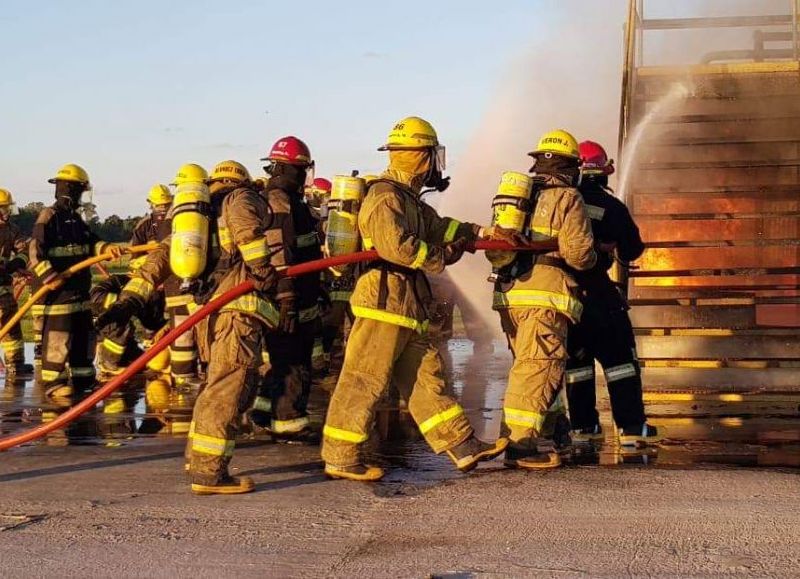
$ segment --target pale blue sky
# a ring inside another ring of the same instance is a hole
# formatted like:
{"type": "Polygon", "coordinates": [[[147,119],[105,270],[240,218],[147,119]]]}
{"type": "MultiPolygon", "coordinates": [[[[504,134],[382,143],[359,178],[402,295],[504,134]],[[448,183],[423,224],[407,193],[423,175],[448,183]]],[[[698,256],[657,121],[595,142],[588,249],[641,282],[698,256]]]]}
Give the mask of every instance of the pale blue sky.
{"type": "MultiPolygon", "coordinates": [[[[561,125],[583,138],[616,142],[622,29],[627,0],[438,0],[373,1],[139,0],[3,0],[0,18],[3,70],[0,76],[1,111],[0,186],[10,188],[21,203],[52,199],[52,187],[45,182],[64,162],[78,162],[90,172],[101,215],[143,213],[146,190],[155,182],[168,182],[180,164],[194,161],[207,166],[231,157],[245,163],[254,174],[261,174],[259,159],[275,139],[292,132],[309,143],[321,174],[380,171],[386,159],[374,150],[396,119],[414,113],[432,120],[448,148],[448,159],[456,170],[482,163],[490,174],[527,163],[524,151],[540,132],[561,125]]],[[[750,0],[648,2],[664,16],[686,15],[687,6],[753,6],[750,0]]],[[[789,0],[760,0],[758,4],[783,6],[789,0]]]]}
{"type": "Polygon", "coordinates": [[[397,117],[420,113],[435,122],[454,155],[458,153],[510,58],[524,50],[546,21],[536,7],[555,5],[555,1],[409,1],[392,3],[372,1],[303,2],[231,1],[4,1],[1,19],[4,69],[0,81],[4,107],[0,124],[4,142],[0,168],[0,186],[11,188],[21,202],[52,198],[46,179],[64,162],[80,163],[90,172],[101,214],[142,212],[142,198],[151,183],[169,180],[180,163],[193,161],[208,165],[229,157],[243,161],[254,173],[260,170],[258,159],[274,139],[291,132],[308,141],[322,175],[356,168],[378,170],[384,158],[374,150],[397,117]]]}

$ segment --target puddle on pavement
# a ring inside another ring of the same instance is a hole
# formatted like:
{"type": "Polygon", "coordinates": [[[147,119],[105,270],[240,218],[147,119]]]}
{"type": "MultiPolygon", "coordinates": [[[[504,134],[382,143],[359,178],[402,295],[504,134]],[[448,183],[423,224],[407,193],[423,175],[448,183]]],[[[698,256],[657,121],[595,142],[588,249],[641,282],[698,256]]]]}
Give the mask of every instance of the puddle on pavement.
{"type": "MultiPolygon", "coordinates": [[[[753,403],[722,404],[718,401],[675,399],[663,396],[647,403],[650,422],[658,427],[663,440],[657,447],[639,451],[622,451],[610,435],[597,446],[576,447],[564,460],[571,464],[610,466],[634,465],[653,467],[690,468],[696,465],[715,465],[755,467],[800,467],[800,399],[799,395],[754,397],[753,403]]],[[[57,431],[35,444],[54,446],[92,444],[112,447],[154,441],[164,437],[185,437],[188,431],[194,395],[177,392],[164,382],[140,380],[133,382],[64,430],[57,431]]],[[[446,361],[457,394],[480,438],[493,439],[499,435],[502,399],[511,358],[504,343],[497,340],[494,353],[474,352],[469,340],[450,340],[446,361]]],[[[391,469],[386,482],[431,483],[460,476],[445,457],[432,454],[419,436],[407,413],[388,401],[379,410],[376,421],[377,441],[367,449],[373,459],[391,469]]],[[[67,409],[69,400],[51,401],[33,380],[5,384],[0,391],[0,436],[31,428],[53,419],[67,409]]],[[[311,404],[312,419],[321,423],[328,391],[335,385],[332,377],[317,381],[311,404]]],[[[605,389],[601,386],[598,393],[606,433],[613,432],[605,389]]],[[[491,463],[481,468],[496,468],[500,463],[491,463]]]]}

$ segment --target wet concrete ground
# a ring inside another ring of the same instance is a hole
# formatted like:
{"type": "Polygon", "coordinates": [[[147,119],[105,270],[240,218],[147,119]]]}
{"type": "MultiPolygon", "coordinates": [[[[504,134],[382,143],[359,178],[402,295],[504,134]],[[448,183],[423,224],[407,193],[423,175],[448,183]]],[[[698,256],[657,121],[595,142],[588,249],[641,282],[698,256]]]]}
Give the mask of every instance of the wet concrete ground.
{"type": "MultiPolygon", "coordinates": [[[[711,396],[667,396],[648,393],[651,419],[667,438],[655,449],[622,453],[610,436],[596,451],[575,455],[567,468],[545,474],[504,471],[500,462],[489,463],[469,477],[456,473],[445,458],[430,454],[397,410],[385,409],[377,422],[386,439],[371,446],[373,457],[390,469],[385,481],[376,485],[324,481],[316,449],[245,439],[239,444],[233,464],[236,472],[254,476],[258,492],[245,497],[191,497],[182,469],[182,449],[191,409],[191,396],[174,394],[162,385],[138,383],[74,426],[35,444],[0,454],[0,561],[7,576],[217,576],[224,574],[267,576],[398,576],[705,575],[785,575],[795,573],[800,554],[800,482],[796,468],[800,463],[800,415],[797,396],[763,395],[722,402],[711,396]]],[[[474,355],[469,341],[450,342],[450,366],[458,394],[480,436],[491,438],[498,434],[502,391],[510,358],[498,342],[495,354],[474,355]]],[[[0,389],[0,431],[2,435],[38,424],[60,410],[30,382],[0,389]]],[[[314,409],[319,420],[325,396],[316,396],[314,409]]],[[[607,408],[603,409],[605,432],[611,432],[607,408]]]]}

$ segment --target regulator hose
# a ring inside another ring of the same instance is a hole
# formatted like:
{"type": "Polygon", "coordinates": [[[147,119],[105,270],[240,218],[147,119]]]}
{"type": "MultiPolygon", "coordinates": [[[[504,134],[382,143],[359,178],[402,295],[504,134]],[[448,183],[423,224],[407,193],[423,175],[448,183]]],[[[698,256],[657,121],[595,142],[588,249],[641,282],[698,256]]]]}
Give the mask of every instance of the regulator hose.
{"type": "MultiPolygon", "coordinates": [[[[44,285],[38,290],[19,308],[17,312],[0,330],[0,342],[4,338],[13,327],[21,320],[31,307],[39,301],[48,293],[60,287],[69,277],[82,270],[110,259],[114,259],[114,255],[110,253],[104,253],[84,260],[72,266],[60,274],[56,280],[50,283],[44,285]]],[[[158,246],[157,242],[141,245],[128,247],[123,249],[123,254],[129,254],[146,253],[155,250],[158,246]]]]}
{"type": "MultiPolygon", "coordinates": [[[[123,371],[87,397],[51,421],[24,432],[0,439],[0,452],[42,438],[51,432],[67,425],[91,409],[121,387],[130,379],[146,367],[147,363],[205,317],[217,311],[233,300],[252,291],[254,286],[252,282],[246,281],[229,290],[197,310],[179,325],[170,331],[142,355],[133,362],[123,371]]],[[[295,277],[321,271],[336,266],[379,259],[377,251],[373,250],[346,255],[326,258],[290,267],[284,272],[286,276],[295,277]]],[[[515,247],[501,241],[477,241],[474,246],[474,250],[493,250],[546,252],[554,250],[556,246],[554,242],[534,242],[523,247],[515,247]]]]}

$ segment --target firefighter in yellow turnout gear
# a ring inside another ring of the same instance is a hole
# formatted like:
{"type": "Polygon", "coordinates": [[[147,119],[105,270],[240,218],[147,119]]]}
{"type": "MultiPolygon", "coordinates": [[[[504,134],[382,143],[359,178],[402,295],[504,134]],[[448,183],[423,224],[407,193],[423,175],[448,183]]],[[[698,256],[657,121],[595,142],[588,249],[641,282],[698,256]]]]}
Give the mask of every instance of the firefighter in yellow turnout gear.
{"type": "Polygon", "coordinates": [[[534,157],[534,199],[526,232],[535,240],[558,239],[558,250],[541,256],[519,253],[511,264],[504,265],[495,287],[493,308],[500,313],[501,322],[514,356],[504,400],[502,435],[511,438],[506,455],[506,466],[522,468],[552,468],[560,465],[559,455],[552,449],[542,450],[542,431],[548,412],[556,401],[562,387],[567,357],[566,344],[568,325],[580,319],[581,305],[576,296],[577,285],[567,269],[586,270],[595,265],[596,257],[591,227],[581,196],[575,188],[580,176],[578,144],[572,135],[563,131],[554,131],[543,136],[537,148],[530,155],[534,157]]]}
{"type": "Polygon", "coordinates": [[[436,453],[446,452],[460,470],[467,471],[475,467],[478,461],[494,457],[506,449],[506,438],[489,445],[477,440],[463,409],[453,397],[444,375],[442,357],[426,336],[429,303],[433,300],[425,273],[437,274],[460,258],[467,244],[479,237],[480,227],[440,216],[419,198],[424,185],[444,191],[449,180],[442,177],[444,151],[432,126],[421,118],[411,117],[396,124],[382,150],[389,150],[389,167],[379,179],[372,182],[358,216],[358,227],[366,249],[376,248],[381,258],[358,279],[351,302],[356,319],[347,344],[343,368],[329,407],[323,434],[322,457],[329,477],[374,481],[384,476],[382,469],[362,463],[358,449],[369,437],[377,403],[392,380],[407,401],[410,412],[428,443],[436,453]]]}
{"type": "MultiPolygon", "coordinates": [[[[95,384],[95,336],[89,304],[91,273],[87,268],[66,279],[61,286],[47,294],[39,312],[43,317],[43,330],[41,380],[48,395],[58,397],[86,394],[95,384]]],[[[92,256],[109,251],[117,258],[123,253],[120,247],[104,242],[90,230],[79,211],[88,201],[91,190],[88,174],[78,165],[66,164],[49,182],[55,185],[56,203],[41,211],[34,226],[29,249],[30,266],[41,284],[47,284],[62,279],[62,273],[70,267],[92,256]]]]}
{"type": "MultiPolygon", "coordinates": [[[[223,161],[216,166],[209,179],[211,198],[210,218],[212,229],[218,228],[221,251],[218,257],[214,248],[209,245],[205,271],[200,277],[202,289],[196,297],[198,303],[206,302],[247,280],[255,282],[256,290],[234,300],[199,326],[198,341],[204,351],[203,358],[208,360],[207,384],[196,400],[186,454],[192,482],[192,491],[198,494],[233,494],[253,490],[252,480],[246,477],[236,478],[229,475],[227,467],[232,455],[240,415],[252,398],[251,394],[257,383],[265,332],[281,323],[281,313],[274,303],[276,279],[271,250],[266,235],[273,215],[263,196],[251,188],[250,175],[242,165],[234,161],[223,161]]],[[[163,241],[159,249],[151,254],[123,291],[118,302],[97,321],[100,326],[113,322],[127,321],[132,313],[141,309],[163,281],[173,275],[170,250],[173,235],[163,241]]]]}
{"type": "MultiPolygon", "coordinates": [[[[0,189],[0,325],[5,325],[17,312],[17,303],[14,297],[13,278],[14,274],[25,269],[28,263],[27,249],[28,241],[16,225],[10,222],[11,215],[16,214],[16,206],[10,192],[5,189],[0,189]]],[[[24,364],[24,344],[21,326],[17,322],[0,343],[3,350],[7,384],[23,374],[31,373],[32,369],[24,364]]]]}

